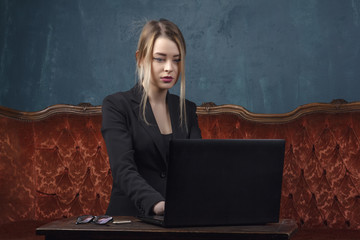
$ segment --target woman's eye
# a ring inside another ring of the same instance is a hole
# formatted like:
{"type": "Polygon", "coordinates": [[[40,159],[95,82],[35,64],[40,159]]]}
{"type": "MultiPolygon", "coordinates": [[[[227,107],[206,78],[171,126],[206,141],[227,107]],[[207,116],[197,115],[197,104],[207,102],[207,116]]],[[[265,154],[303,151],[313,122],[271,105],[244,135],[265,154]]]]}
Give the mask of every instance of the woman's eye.
{"type": "Polygon", "coordinates": [[[176,63],[178,63],[182,60],[180,59],[179,59],[172,60],[176,63]]]}
{"type": "Polygon", "coordinates": [[[164,59],[160,58],[153,58],[154,60],[158,62],[161,62],[166,61],[164,59]]]}

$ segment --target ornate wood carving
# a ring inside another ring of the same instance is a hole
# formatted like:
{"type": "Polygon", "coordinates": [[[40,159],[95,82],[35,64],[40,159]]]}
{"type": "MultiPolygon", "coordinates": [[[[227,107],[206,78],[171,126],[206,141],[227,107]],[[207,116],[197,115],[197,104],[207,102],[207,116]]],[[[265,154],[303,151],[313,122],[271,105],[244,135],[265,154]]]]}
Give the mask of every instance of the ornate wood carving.
{"type": "Polygon", "coordinates": [[[331,101],[331,104],[347,104],[348,102],[346,100],[342,99],[335,99],[331,101]]]}
{"type": "Polygon", "coordinates": [[[215,103],[211,102],[207,102],[203,103],[199,106],[202,107],[213,107],[217,106],[215,103]]]}
{"type": "Polygon", "coordinates": [[[200,115],[223,114],[223,113],[234,114],[241,116],[241,117],[250,121],[264,123],[283,123],[291,121],[302,116],[314,113],[334,113],[351,112],[360,111],[360,102],[356,102],[348,103],[344,100],[335,100],[330,103],[312,103],[300,106],[291,112],[279,114],[265,114],[253,113],[241,106],[228,104],[229,105],[212,106],[204,105],[197,107],[197,114],[200,115]]]}
{"type": "Polygon", "coordinates": [[[53,115],[60,114],[68,114],[91,115],[101,115],[101,106],[94,106],[86,104],[82,104],[78,106],[63,104],[57,104],[48,107],[40,111],[30,112],[25,112],[12,109],[0,106],[0,116],[3,116],[19,120],[28,121],[36,121],[41,120],[53,115]]]}
{"type": "MultiPolygon", "coordinates": [[[[279,114],[265,114],[253,113],[241,106],[229,104],[225,105],[217,105],[213,103],[204,103],[200,106],[197,107],[197,114],[200,115],[221,114],[225,113],[238,115],[247,120],[264,123],[271,123],[288,122],[305,115],[313,113],[336,113],[360,111],[360,102],[354,102],[348,103],[344,100],[334,100],[330,103],[312,103],[300,106],[291,112],[279,114]]],[[[101,115],[101,106],[93,106],[87,103],[82,103],[77,106],[62,104],[53,105],[48,107],[43,110],[34,112],[24,112],[0,106],[0,116],[2,116],[25,121],[37,121],[56,114],[68,114],[91,115],[101,115]]]]}

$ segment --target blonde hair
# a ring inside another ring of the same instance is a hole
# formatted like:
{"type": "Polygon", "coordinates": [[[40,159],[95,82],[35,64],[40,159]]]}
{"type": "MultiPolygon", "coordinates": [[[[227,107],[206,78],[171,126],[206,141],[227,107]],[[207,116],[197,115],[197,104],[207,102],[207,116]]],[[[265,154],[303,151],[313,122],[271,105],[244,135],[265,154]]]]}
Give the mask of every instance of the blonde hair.
{"type": "Polygon", "coordinates": [[[159,21],[152,20],[147,22],[144,26],[141,32],[138,43],[136,58],[137,65],[136,69],[138,77],[139,85],[143,86],[144,90],[142,96],[140,106],[142,110],[142,115],[145,122],[149,124],[146,119],[145,116],[146,105],[148,100],[148,94],[150,86],[151,72],[151,65],[153,57],[153,50],[154,44],[157,38],[161,37],[165,37],[174,42],[175,42],[179,50],[181,59],[179,69],[179,74],[181,75],[180,88],[180,125],[184,124],[187,129],[185,98],[185,60],[186,48],[185,41],[181,32],[175,24],[168,20],[164,19],[160,19],[159,21]]]}

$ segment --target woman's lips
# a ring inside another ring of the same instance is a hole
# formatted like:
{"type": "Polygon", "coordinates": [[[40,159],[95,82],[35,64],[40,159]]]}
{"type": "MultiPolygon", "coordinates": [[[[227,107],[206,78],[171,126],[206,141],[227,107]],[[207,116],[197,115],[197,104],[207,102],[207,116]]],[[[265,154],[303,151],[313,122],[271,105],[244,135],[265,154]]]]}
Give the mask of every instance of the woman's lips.
{"type": "Polygon", "coordinates": [[[162,77],[161,80],[166,83],[170,83],[173,79],[172,77],[162,77]]]}

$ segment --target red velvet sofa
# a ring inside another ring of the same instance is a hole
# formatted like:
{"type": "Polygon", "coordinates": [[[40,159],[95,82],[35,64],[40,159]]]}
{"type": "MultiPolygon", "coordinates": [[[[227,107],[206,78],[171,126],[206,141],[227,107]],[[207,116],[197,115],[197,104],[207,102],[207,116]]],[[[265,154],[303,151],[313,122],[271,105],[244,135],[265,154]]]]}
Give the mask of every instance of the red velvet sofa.
{"type": "MultiPolygon", "coordinates": [[[[0,239],[44,239],[35,235],[35,228],[55,219],[86,214],[98,215],[105,213],[111,192],[112,178],[105,145],[100,131],[101,123],[101,107],[83,104],[79,106],[65,105],[55,105],[38,112],[22,112],[0,106],[0,239]]],[[[348,103],[341,101],[335,101],[330,104],[315,103],[301,106],[291,112],[284,114],[253,114],[240,106],[232,105],[216,106],[212,104],[204,104],[198,108],[199,124],[204,138],[238,138],[257,139],[279,138],[286,139],[286,146],[280,217],[297,220],[299,230],[291,239],[360,239],[360,102],[348,103]]]]}

